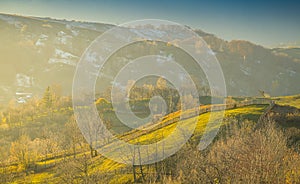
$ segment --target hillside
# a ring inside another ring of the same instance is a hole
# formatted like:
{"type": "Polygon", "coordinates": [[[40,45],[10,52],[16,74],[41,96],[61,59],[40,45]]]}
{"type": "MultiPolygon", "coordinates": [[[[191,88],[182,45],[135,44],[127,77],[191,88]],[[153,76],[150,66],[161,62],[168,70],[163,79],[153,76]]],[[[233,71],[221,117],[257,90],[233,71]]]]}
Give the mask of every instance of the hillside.
{"type": "MultiPolygon", "coordinates": [[[[69,121],[67,119],[70,115],[70,111],[67,107],[59,110],[53,110],[53,120],[48,120],[48,118],[43,116],[41,112],[36,112],[33,123],[30,117],[22,117],[25,119],[21,125],[10,122],[6,123],[14,129],[8,129],[3,126],[1,128],[2,136],[6,137],[1,137],[2,143],[1,147],[4,149],[8,149],[9,145],[5,144],[5,142],[14,142],[19,130],[22,130],[30,135],[32,140],[41,141],[49,135],[53,136],[54,140],[59,139],[64,140],[63,136],[63,132],[67,132],[67,135],[72,135],[73,130],[69,129],[63,130],[67,127],[57,122],[69,121]],[[57,134],[47,133],[48,132],[43,133],[45,130],[49,132],[57,132],[57,134]],[[37,130],[42,130],[42,132],[38,134],[37,130]],[[7,135],[3,134],[5,130],[7,135]]],[[[62,172],[62,167],[66,167],[64,160],[73,160],[72,151],[68,149],[64,150],[51,151],[53,146],[50,144],[48,156],[42,156],[36,161],[35,166],[29,166],[28,171],[31,174],[24,175],[20,166],[14,164],[9,166],[8,170],[4,169],[2,165],[2,174],[9,173],[14,175],[13,181],[19,183],[23,181],[28,182],[33,182],[42,183],[46,181],[53,183],[59,183],[67,172],[62,172]],[[67,152],[71,156],[67,156],[62,153],[67,152]]],[[[83,158],[89,155],[89,150],[78,145],[77,154],[78,164],[82,167],[84,166],[80,164],[88,164],[88,169],[89,175],[99,175],[105,178],[101,179],[111,180],[112,184],[114,180],[124,183],[128,180],[131,181],[133,180],[132,170],[130,166],[119,164],[103,157],[99,156],[92,158],[83,158]],[[116,175],[113,173],[120,173],[116,175]]],[[[191,140],[197,142],[203,133],[205,127],[211,115],[218,117],[218,112],[209,112],[203,114],[198,117],[193,117],[180,122],[175,122],[166,126],[163,126],[163,128],[155,129],[149,133],[136,136],[137,132],[127,133],[126,138],[128,142],[152,142],[164,138],[161,136],[166,136],[173,130],[177,123],[183,123],[188,124],[196,118],[198,119],[197,127],[191,140]]],[[[226,111],[226,118],[235,118],[240,120],[238,121],[250,120],[257,121],[268,105],[253,105],[226,111]]],[[[71,169],[67,171],[76,176],[77,171],[71,169]]],[[[168,118],[176,118],[169,115],[168,118]]],[[[230,122],[223,122],[225,124],[230,122]]],[[[53,139],[50,137],[49,141],[53,139]]],[[[65,144],[64,141],[61,143],[65,144]]]]}
{"type": "MultiPolygon", "coordinates": [[[[71,21],[46,18],[25,17],[1,14],[0,17],[0,86],[0,102],[6,103],[12,99],[17,98],[19,103],[22,103],[32,96],[41,96],[45,88],[50,85],[55,84],[62,86],[62,93],[70,96],[73,77],[76,65],[85,49],[94,39],[113,26],[105,24],[71,21]],[[24,93],[29,94],[24,96],[16,95],[16,93],[24,93]]],[[[225,41],[211,34],[196,29],[196,31],[208,44],[220,62],[225,76],[228,94],[232,96],[255,96],[259,95],[258,90],[262,90],[274,96],[297,94],[300,90],[299,80],[300,76],[299,53],[299,49],[268,49],[250,42],[241,40],[231,41],[225,41]]],[[[194,70],[191,66],[192,75],[197,75],[200,71],[194,70]]]]}
{"type": "MultiPolygon", "coordinates": [[[[21,159],[19,163],[1,161],[0,170],[1,181],[11,183],[62,183],[86,182],[89,183],[133,183],[134,179],[133,168],[136,173],[137,180],[142,181],[161,181],[156,176],[159,172],[162,178],[169,176],[168,171],[174,172],[171,177],[174,184],[181,170],[176,170],[183,160],[194,158],[187,155],[196,154],[187,146],[192,145],[197,145],[211,116],[218,118],[220,113],[219,111],[213,112],[205,112],[198,116],[194,116],[181,121],[176,121],[176,117],[177,113],[170,114],[163,118],[162,122],[157,122],[155,126],[146,132],[141,134],[137,131],[132,131],[125,134],[122,139],[135,144],[148,144],[162,139],[169,135],[179,123],[187,126],[197,118],[197,124],[195,130],[189,142],[175,155],[157,164],[148,165],[142,166],[144,179],[140,173],[140,167],[120,164],[99,155],[90,156],[90,151],[85,141],[79,136],[80,132],[76,131],[77,125],[72,124],[72,119],[67,120],[71,113],[71,107],[65,106],[53,108],[53,114],[49,117],[44,109],[34,110],[34,115],[29,111],[25,111],[19,114],[23,119],[22,123],[12,123],[19,120],[13,119],[6,123],[2,122],[0,129],[2,136],[0,140],[2,150],[8,150],[10,146],[6,144],[12,142],[11,147],[18,145],[23,148],[16,149],[20,151],[27,146],[28,158],[32,159],[25,168],[21,159]],[[17,137],[20,131],[25,132],[30,135],[29,139],[17,137]],[[36,157],[31,153],[33,145],[36,152],[32,152],[40,156],[36,157]],[[165,122],[170,120],[175,120],[170,123],[165,122]],[[77,140],[77,143],[72,142],[73,139],[77,140]],[[76,150],[71,149],[74,145],[76,150]],[[49,150],[46,153],[43,149],[49,150]],[[67,137],[63,136],[65,133],[67,137]]],[[[255,153],[255,146],[261,147],[254,142],[249,142],[251,150],[243,144],[239,145],[233,149],[230,140],[238,141],[245,138],[249,134],[255,133],[262,127],[266,126],[271,133],[262,128],[262,134],[258,133],[250,136],[251,141],[266,141],[263,149],[258,149],[259,158],[265,156],[262,150],[271,149],[269,155],[275,150],[280,152],[275,154],[273,158],[269,158],[263,163],[273,164],[277,166],[278,160],[272,160],[279,157],[284,151],[284,157],[296,164],[292,170],[288,170],[286,175],[281,179],[294,181],[298,181],[300,175],[295,168],[300,167],[297,164],[300,160],[297,156],[299,154],[291,152],[295,155],[289,155],[290,151],[285,154],[284,140],[286,135],[290,147],[297,149],[300,144],[299,140],[299,114],[300,110],[294,107],[294,101],[299,99],[299,95],[287,97],[278,97],[274,99],[277,104],[271,110],[266,112],[268,105],[250,105],[226,110],[224,119],[219,133],[214,142],[207,150],[202,153],[204,158],[196,156],[197,159],[205,159],[201,161],[202,167],[209,169],[211,164],[215,164],[215,160],[210,164],[209,157],[205,156],[206,152],[212,152],[214,156],[223,153],[224,149],[233,153],[231,154],[239,154],[238,149],[246,149],[241,150],[244,156],[253,159],[251,153],[255,153]],[[284,134],[278,133],[279,130],[270,127],[270,120],[264,120],[263,115],[270,118],[276,122],[284,130],[284,134]],[[269,147],[271,142],[276,147],[269,147]],[[258,138],[263,135],[268,136],[258,138]],[[228,148],[224,147],[228,144],[228,148]]],[[[10,148],[10,153],[2,151],[2,157],[8,161],[13,158],[12,156],[17,153],[14,149],[10,148]],[[10,157],[3,156],[9,153],[10,157]]],[[[228,168],[218,175],[210,174],[217,179],[227,179],[228,168]]],[[[114,142],[112,141],[104,146],[114,148],[114,142]]],[[[239,160],[231,161],[229,159],[227,164],[232,164],[239,160]]],[[[29,109],[29,104],[24,105],[23,109],[29,109]]],[[[201,108],[206,109],[210,105],[206,105],[201,108]]],[[[241,176],[244,177],[247,172],[243,172],[241,176]]],[[[229,171],[236,174],[235,177],[239,174],[234,171],[229,171]]],[[[247,168],[247,163],[243,166],[239,166],[247,168]]],[[[205,180],[206,176],[200,177],[205,180]]],[[[68,104],[66,100],[63,104],[68,104]]],[[[10,110],[12,114],[15,111],[10,110]]],[[[194,160],[192,165],[196,164],[194,160]]],[[[190,169],[186,172],[190,173],[190,169]]],[[[252,165],[259,168],[257,165],[252,165]]]]}
{"type": "Polygon", "coordinates": [[[102,24],[84,23],[68,21],[48,19],[42,19],[30,17],[23,17],[7,15],[0,15],[0,36],[1,44],[0,49],[1,53],[0,60],[0,101],[6,101],[15,97],[16,92],[20,92],[33,93],[33,96],[40,96],[45,88],[52,84],[58,84],[62,86],[64,94],[70,94],[72,82],[76,64],[87,46],[98,36],[112,26],[110,25],[102,24]]]}

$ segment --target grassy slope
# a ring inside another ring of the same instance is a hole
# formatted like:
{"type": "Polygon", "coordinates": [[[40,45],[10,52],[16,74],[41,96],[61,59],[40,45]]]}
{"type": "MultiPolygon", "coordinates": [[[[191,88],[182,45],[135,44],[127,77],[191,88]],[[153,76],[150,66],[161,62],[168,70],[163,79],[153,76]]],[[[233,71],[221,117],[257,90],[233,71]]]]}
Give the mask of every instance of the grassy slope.
{"type": "Polygon", "coordinates": [[[273,98],[276,102],[276,104],[281,105],[286,105],[298,108],[299,110],[300,108],[300,95],[296,95],[292,96],[288,96],[282,97],[273,98]]]}
{"type": "MultiPolygon", "coordinates": [[[[92,174],[94,172],[106,173],[113,177],[112,183],[117,183],[129,181],[132,181],[132,174],[118,174],[118,170],[122,169],[126,169],[127,165],[117,163],[108,159],[107,159],[100,156],[95,158],[90,166],[92,174]]],[[[224,117],[233,117],[242,120],[246,119],[256,121],[259,117],[264,111],[267,106],[265,105],[253,105],[245,107],[227,110],[224,117]]],[[[191,139],[198,139],[202,134],[210,117],[213,117],[214,120],[220,118],[220,112],[209,112],[193,118],[187,119],[178,123],[184,123],[188,125],[196,119],[198,120],[195,130],[194,135],[191,139]]],[[[144,135],[129,141],[132,142],[136,142],[145,143],[154,142],[165,137],[171,133],[174,129],[177,123],[175,123],[174,123],[145,135],[144,135]]],[[[44,170],[43,172],[29,175],[25,177],[25,181],[31,181],[34,183],[42,183],[46,180],[51,183],[57,181],[58,177],[55,173],[56,167],[52,167],[44,170]]],[[[21,179],[16,182],[19,183],[23,183],[24,179],[21,179]]],[[[60,162],[57,159],[56,162],[60,162]]],[[[54,162],[53,160],[48,162],[54,162]]]]}

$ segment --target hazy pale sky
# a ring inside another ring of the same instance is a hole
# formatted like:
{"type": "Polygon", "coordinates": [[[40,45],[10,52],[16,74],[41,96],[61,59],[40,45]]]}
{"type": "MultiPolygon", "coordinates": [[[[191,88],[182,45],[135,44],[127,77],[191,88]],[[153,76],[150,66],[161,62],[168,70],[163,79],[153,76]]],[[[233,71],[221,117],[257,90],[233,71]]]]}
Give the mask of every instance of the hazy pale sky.
{"type": "Polygon", "coordinates": [[[250,1],[232,0],[208,0],[204,1],[200,0],[184,0],[180,1],[162,0],[0,0],[0,12],[3,13],[58,18],[60,19],[79,20],[117,24],[140,19],[163,19],[177,22],[181,24],[188,25],[194,28],[198,28],[210,33],[216,34],[217,36],[227,40],[238,39],[248,40],[266,46],[273,46],[282,43],[287,43],[300,42],[300,2],[296,0],[275,0],[271,1],[267,0],[254,0],[250,1]]]}

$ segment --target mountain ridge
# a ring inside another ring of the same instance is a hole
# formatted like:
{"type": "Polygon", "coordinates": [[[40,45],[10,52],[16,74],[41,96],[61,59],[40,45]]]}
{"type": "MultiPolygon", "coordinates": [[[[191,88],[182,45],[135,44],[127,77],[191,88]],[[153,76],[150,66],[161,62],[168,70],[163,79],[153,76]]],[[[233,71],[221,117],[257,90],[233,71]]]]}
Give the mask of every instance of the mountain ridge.
{"type": "MultiPolygon", "coordinates": [[[[28,92],[40,96],[46,87],[52,84],[60,84],[63,88],[63,92],[70,95],[72,82],[76,64],[87,46],[98,36],[115,25],[109,24],[62,20],[48,18],[30,17],[2,14],[0,12],[0,40],[3,44],[0,47],[0,85],[0,101],[6,102],[16,97],[16,92],[28,92]]],[[[215,55],[218,59],[222,67],[228,89],[228,94],[232,96],[255,96],[259,94],[257,90],[262,90],[274,95],[288,95],[300,93],[299,81],[296,79],[300,78],[300,49],[289,50],[287,49],[269,49],[244,40],[237,40],[227,41],[196,28],[195,32],[204,39],[215,55]]]]}

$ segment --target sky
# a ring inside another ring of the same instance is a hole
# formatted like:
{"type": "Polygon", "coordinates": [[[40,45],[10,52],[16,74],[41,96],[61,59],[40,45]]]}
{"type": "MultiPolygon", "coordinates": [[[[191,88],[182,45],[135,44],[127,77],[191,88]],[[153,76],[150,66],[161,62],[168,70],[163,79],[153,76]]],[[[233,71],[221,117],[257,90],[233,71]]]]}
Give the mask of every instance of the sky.
{"type": "Polygon", "coordinates": [[[78,20],[116,24],[120,24],[134,20],[145,19],[162,19],[172,21],[208,32],[214,34],[223,39],[228,40],[246,40],[268,47],[275,47],[282,43],[291,45],[296,42],[300,45],[300,1],[294,0],[272,0],[254,0],[250,1],[234,0],[180,0],[182,1],[170,0],[0,0],[0,13],[14,14],[30,16],[47,17],[71,20],[78,20]]]}

